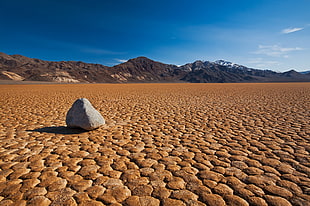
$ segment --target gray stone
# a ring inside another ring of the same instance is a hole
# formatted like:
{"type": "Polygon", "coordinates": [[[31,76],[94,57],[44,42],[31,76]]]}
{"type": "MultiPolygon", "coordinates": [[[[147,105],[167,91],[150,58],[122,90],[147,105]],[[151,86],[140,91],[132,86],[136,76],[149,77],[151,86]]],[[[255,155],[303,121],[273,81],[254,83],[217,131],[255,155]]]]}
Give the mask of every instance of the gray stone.
{"type": "Polygon", "coordinates": [[[105,122],[105,121],[101,114],[96,110],[86,98],[80,98],[75,101],[72,106],[69,110],[66,117],[66,123],[68,127],[73,128],[81,128],[87,130],[92,130],[97,128],[106,123],[105,122]]]}

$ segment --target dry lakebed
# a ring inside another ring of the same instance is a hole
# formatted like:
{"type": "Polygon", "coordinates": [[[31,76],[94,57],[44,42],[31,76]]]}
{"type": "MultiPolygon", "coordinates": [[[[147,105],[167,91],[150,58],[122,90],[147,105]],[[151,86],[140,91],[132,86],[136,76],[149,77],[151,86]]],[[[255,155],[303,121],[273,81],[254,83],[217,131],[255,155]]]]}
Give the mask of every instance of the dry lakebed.
{"type": "Polygon", "coordinates": [[[67,206],[80,205],[96,205],[160,206],[231,205],[235,206],[258,205],[288,206],[293,205],[310,205],[310,83],[262,83],[218,84],[183,84],[55,84],[33,85],[0,85],[0,205],[63,205],[67,206]],[[65,123],[66,113],[77,98],[87,98],[106,120],[106,124],[95,130],[89,131],[67,128],[65,123]]]}

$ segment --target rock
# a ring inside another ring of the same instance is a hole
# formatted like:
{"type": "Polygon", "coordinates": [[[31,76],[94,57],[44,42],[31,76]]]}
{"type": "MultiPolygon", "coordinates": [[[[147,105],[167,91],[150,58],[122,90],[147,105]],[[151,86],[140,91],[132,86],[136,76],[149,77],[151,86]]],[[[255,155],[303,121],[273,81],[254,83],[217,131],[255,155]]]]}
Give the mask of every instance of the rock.
{"type": "Polygon", "coordinates": [[[35,178],[31,179],[27,179],[23,181],[23,184],[21,188],[20,189],[21,192],[25,192],[29,190],[29,189],[34,187],[41,182],[39,181],[41,180],[36,179],[38,178],[35,178]]]}
{"type": "Polygon", "coordinates": [[[121,180],[113,178],[110,178],[106,180],[105,181],[102,185],[107,188],[109,189],[117,186],[124,186],[121,180]]]}
{"type": "Polygon", "coordinates": [[[99,196],[103,195],[106,189],[107,188],[105,188],[101,186],[95,185],[97,186],[93,186],[87,189],[86,191],[89,196],[94,199],[98,198],[99,196]]]}
{"type": "Polygon", "coordinates": [[[80,181],[75,182],[77,183],[72,183],[72,185],[71,185],[73,189],[79,192],[82,192],[88,188],[92,186],[92,181],[90,180],[84,180],[84,179],[80,181]]]}
{"type": "Polygon", "coordinates": [[[270,186],[266,186],[264,189],[270,193],[272,194],[286,198],[294,197],[293,196],[293,194],[288,190],[284,188],[274,185],[268,185],[270,186]]]}
{"type": "MultiPolygon", "coordinates": [[[[126,199],[131,196],[131,191],[125,186],[116,186],[110,189],[107,189],[103,196],[105,195],[114,197],[114,199],[118,202],[122,202],[126,199]]],[[[111,203],[113,203],[112,201],[111,203]]]]}
{"type": "Polygon", "coordinates": [[[275,168],[281,173],[286,174],[292,174],[295,170],[293,167],[288,164],[282,163],[280,165],[275,168]]]}
{"type": "Polygon", "coordinates": [[[292,204],[287,200],[281,197],[276,196],[266,195],[265,198],[267,201],[268,205],[273,206],[291,206],[292,204]]]}
{"type": "Polygon", "coordinates": [[[1,202],[1,205],[6,206],[14,204],[14,202],[13,201],[8,199],[2,200],[0,198],[1,202]]]}
{"type": "Polygon", "coordinates": [[[166,206],[177,206],[175,205],[181,206],[185,206],[186,204],[180,200],[172,199],[168,198],[163,200],[163,204],[161,205],[166,206]]]}
{"type": "Polygon", "coordinates": [[[97,173],[97,171],[99,167],[100,166],[94,165],[88,165],[90,166],[85,166],[80,169],[78,173],[80,175],[84,177],[88,177],[92,175],[90,174],[97,173]]]}
{"type": "Polygon", "coordinates": [[[171,198],[182,200],[186,203],[187,202],[190,200],[198,200],[198,195],[195,194],[187,190],[175,190],[177,191],[173,191],[171,195],[171,198]]]}
{"type": "Polygon", "coordinates": [[[225,202],[221,196],[216,194],[202,194],[201,198],[203,202],[207,204],[207,205],[218,206],[224,206],[226,205],[225,202]]]}
{"type": "Polygon", "coordinates": [[[139,198],[139,203],[140,201],[141,206],[159,206],[160,204],[160,200],[157,199],[150,196],[144,196],[139,198]]]}
{"type": "Polygon", "coordinates": [[[276,183],[280,186],[287,189],[296,194],[301,194],[303,193],[301,189],[297,184],[290,181],[284,180],[280,180],[276,183]]]}
{"type": "Polygon", "coordinates": [[[83,206],[91,206],[89,205],[94,206],[105,206],[103,203],[95,200],[89,200],[82,202],[78,205],[83,206]]]}
{"type": "MultiPolygon", "coordinates": [[[[16,200],[18,201],[14,201],[14,203],[8,205],[13,206],[26,206],[27,205],[27,201],[25,200],[16,200]]],[[[2,204],[2,203],[1,201],[1,205],[4,205],[6,204],[2,204]]]]}
{"type": "Polygon", "coordinates": [[[152,194],[153,196],[159,199],[164,199],[169,197],[171,193],[171,190],[168,189],[164,187],[155,187],[152,194]]]}
{"type": "Polygon", "coordinates": [[[249,175],[260,175],[264,173],[264,171],[258,168],[254,167],[248,167],[243,170],[243,171],[249,175]]]}
{"type": "Polygon", "coordinates": [[[265,200],[259,197],[250,197],[249,200],[250,205],[257,206],[268,206],[268,205],[265,200]]]}
{"type": "Polygon", "coordinates": [[[237,190],[234,190],[234,194],[239,196],[246,200],[247,200],[251,197],[255,196],[255,194],[249,190],[244,188],[237,188],[237,190]]]}
{"type": "Polygon", "coordinates": [[[69,110],[66,117],[66,123],[68,127],[73,128],[81,128],[87,130],[92,130],[97,128],[106,123],[104,119],[101,115],[91,104],[86,98],[80,98],[75,101],[72,106],[69,110]]]}
{"type": "Polygon", "coordinates": [[[104,194],[98,197],[97,199],[105,204],[109,205],[117,203],[117,201],[110,192],[109,194],[104,194]]]}
{"type": "Polygon", "coordinates": [[[185,187],[185,182],[182,178],[178,177],[174,177],[173,176],[172,181],[168,182],[167,187],[171,189],[184,189],[185,187]]]}
{"type": "Polygon", "coordinates": [[[131,169],[129,170],[127,170],[122,173],[121,178],[124,182],[131,182],[136,179],[140,178],[140,174],[139,171],[131,169]]]}
{"type": "Polygon", "coordinates": [[[127,198],[124,202],[125,204],[123,205],[130,206],[141,206],[139,199],[139,197],[137,196],[131,196],[127,198]]]}
{"type": "Polygon", "coordinates": [[[59,179],[52,184],[48,186],[48,191],[55,191],[60,190],[65,188],[67,184],[67,180],[59,178],[57,178],[59,179]]]}
{"type": "Polygon", "coordinates": [[[29,190],[24,194],[24,198],[27,200],[29,200],[37,196],[44,196],[47,192],[47,190],[43,187],[36,187],[34,188],[29,190]]]}
{"type": "Polygon", "coordinates": [[[43,206],[47,206],[51,204],[51,201],[47,198],[43,196],[35,196],[35,197],[31,199],[28,203],[28,205],[34,205],[34,206],[38,205],[43,206]]]}
{"type": "Polygon", "coordinates": [[[210,188],[214,188],[217,184],[217,182],[210,180],[204,179],[206,180],[203,180],[204,185],[205,185],[210,188]]]}
{"type": "Polygon", "coordinates": [[[224,176],[223,175],[212,171],[204,170],[199,172],[199,176],[204,179],[212,180],[216,182],[218,182],[223,179],[224,179],[224,176]]]}
{"type": "Polygon", "coordinates": [[[273,179],[266,176],[260,175],[249,175],[251,176],[247,176],[246,180],[245,178],[245,183],[249,184],[253,184],[257,186],[262,187],[270,185],[275,185],[276,180],[273,179]]]}
{"type": "Polygon", "coordinates": [[[1,193],[2,196],[7,196],[5,197],[11,196],[16,193],[18,193],[22,185],[20,184],[11,184],[7,186],[1,193]]]}
{"type": "Polygon", "coordinates": [[[238,196],[234,195],[227,195],[225,196],[224,197],[224,198],[226,202],[227,206],[231,206],[229,205],[234,206],[236,205],[241,206],[249,206],[249,203],[243,199],[238,196]]]}
{"type": "Polygon", "coordinates": [[[253,184],[248,184],[245,188],[253,193],[257,196],[259,197],[263,197],[264,194],[265,196],[265,192],[259,187],[253,184]]]}
{"type": "Polygon", "coordinates": [[[85,202],[89,200],[90,200],[89,195],[85,192],[80,192],[75,194],[74,193],[74,197],[78,204],[82,204],[80,203],[85,202]]]}
{"type": "Polygon", "coordinates": [[[213,188],[214,192],[221,195],[221,196],[228,195],[233,195],[233,189],[232,189],[228,186],[224,184],[220,183],[215,187],[213,188]]]}
{"type": "Polygon", "coordinates": [[[132,195],[137,196],[151,196],[151,194],[153,191],[153,187],[149,185],[142,185],[135,187],[132,191],[132,195]]]}

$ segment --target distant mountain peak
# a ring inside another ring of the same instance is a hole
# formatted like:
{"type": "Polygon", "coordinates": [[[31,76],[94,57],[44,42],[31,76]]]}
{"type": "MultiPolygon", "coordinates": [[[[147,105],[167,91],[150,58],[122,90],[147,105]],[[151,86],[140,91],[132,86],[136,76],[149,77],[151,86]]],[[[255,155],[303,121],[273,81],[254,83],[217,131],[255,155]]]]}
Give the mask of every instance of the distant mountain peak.
{"type": "Polygon", "coordinates": [[[138,57],[137,57],[127,60],[130,61],[143,60],[152,60],[144,56],[140,56],[138,57]]]}
{"type": "Polygon", "coordinates": [[[133,58],[128,60],[128,62],[146,62],[144,61],[151,62],[155,62],[155,61],[144,56],[138,56],[140,57],[133,58]]]}
{"type": "Polygon", "coordinates": [[[299,72],[302,74],[310,74],[310,70],[308,70],[306,71],[299,72]]]}
{"type": "Polygon", "coordinates": [[[286,72],[289,73],[300,73],[296,71],[297,70],[291,69],[288,71],[286,72]]]}
{"type": "Polygon", "coordinates": [[[223,60],[216,60],[214,63],[222,65],[232,65],[233,63],[229,61],[223,60]]]}
{"type": "Polygon", "coordinates": [[[233,63],[229,61],[222,60],[218,60],[213,63],[223,66],[225,66],[231,68],[245,68],[247,67],[234,63],[233,63]]]}

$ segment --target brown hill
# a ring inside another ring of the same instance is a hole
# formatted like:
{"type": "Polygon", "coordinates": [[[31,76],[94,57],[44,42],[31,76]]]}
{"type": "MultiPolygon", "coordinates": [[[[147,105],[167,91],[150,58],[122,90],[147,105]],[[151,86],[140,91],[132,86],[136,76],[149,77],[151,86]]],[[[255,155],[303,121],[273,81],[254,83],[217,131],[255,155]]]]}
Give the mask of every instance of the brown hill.
{"type": "Polygon", "coordinates": [[[153,82],[151,81],[160,82],[165,81],[174,82],[178,76],[173,72],[177,66],[164,64],[159,62],[156,62],[144,57],[139,57],[119,65],[112,67],[108,67],[103,65],[72,61],[59,61],[61,62],[45,61],[26,57],[19,55],[8,55],[0,52],[0,79],[4,80],[8,80],[41,81],[64,82],[78,82],[101,83],[105,82],[108,83],[142,82],[153,82]]]}
{"type": "Polygon", "coordinates": [[[117,81],[130,82],[179,82],[181,78],[187,73],[179,70],[177,66],[162,63],[151,60],[145,57],[138,57],[130,60],[126,62],[115,66],[111,68],[113,75],[111,75],[119,80],[117,81]]]}

